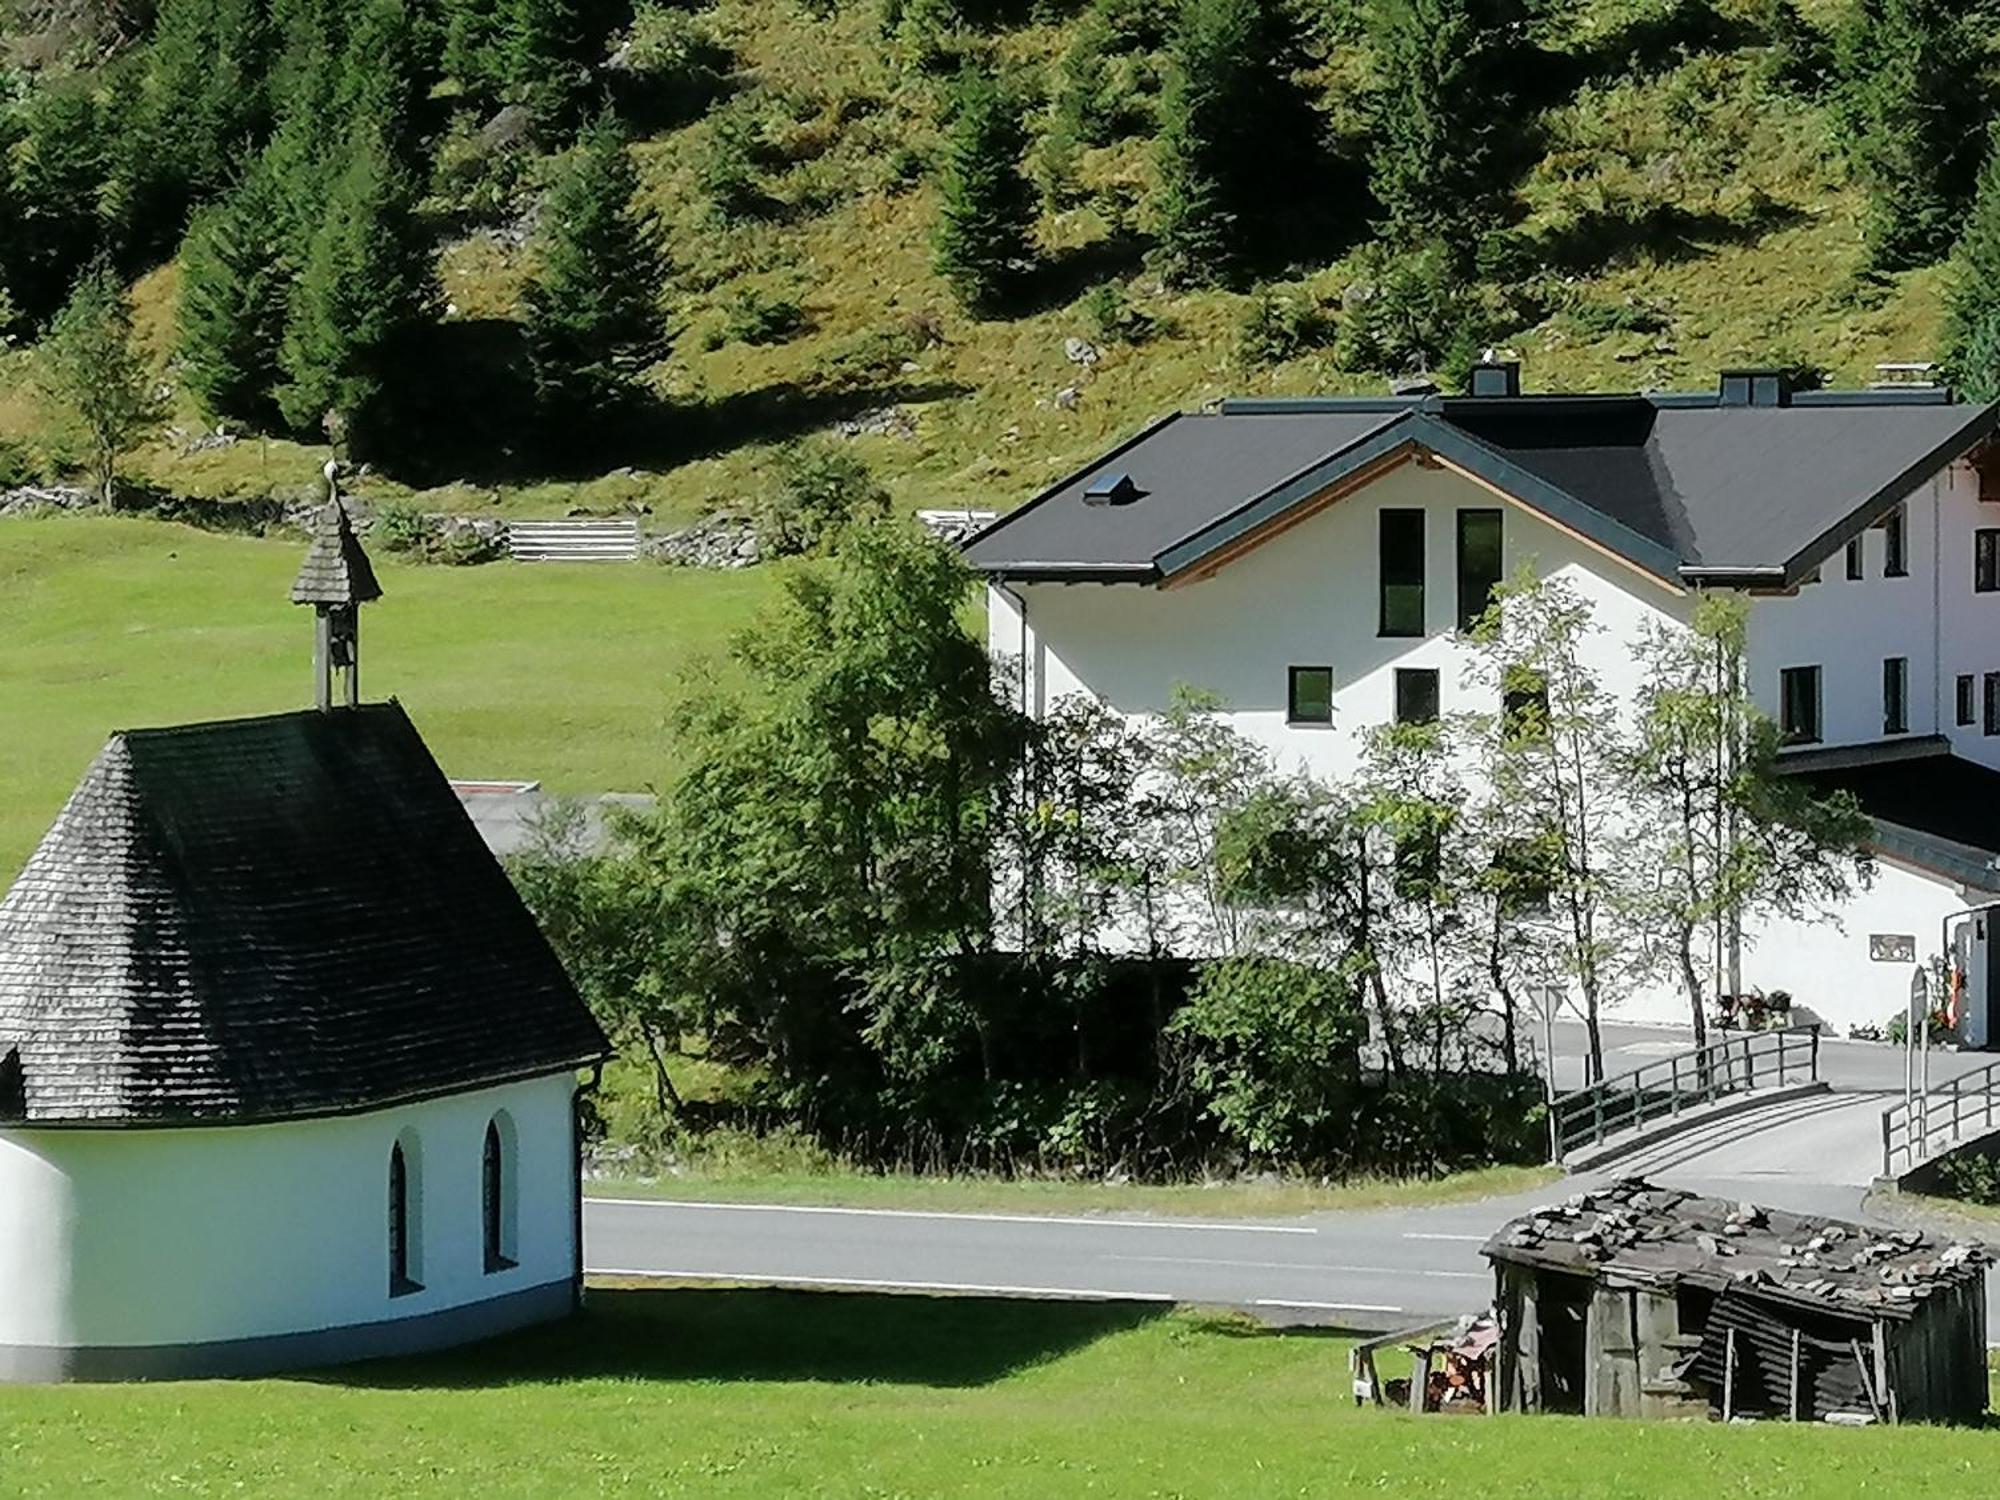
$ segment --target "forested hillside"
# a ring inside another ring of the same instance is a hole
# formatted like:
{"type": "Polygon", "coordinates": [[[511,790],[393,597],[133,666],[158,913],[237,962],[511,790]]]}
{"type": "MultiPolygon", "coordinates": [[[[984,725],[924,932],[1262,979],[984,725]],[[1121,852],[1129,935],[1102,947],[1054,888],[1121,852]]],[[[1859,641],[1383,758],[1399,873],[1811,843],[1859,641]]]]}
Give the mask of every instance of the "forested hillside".
{"type": "Polygon", "coordinates": [[[1376,390],[1419,370],[1448,381],[1484,346],[1517,351],[1531,389],[1706,385],[1727,362],[1777,362],[1858,384],[1882,361],[1948,356],[1961,380],[1990,387],[2000,185],[1973,211],[1992,98],[1984,7],[1905,0],[714,0],[0,0],[0,484],[112,469],[176,495],[289,495],[307,485],[329,445],[368,465],[378,494],[422,491],[426,506],[539,514],[636,506],[687,517],[864,463],[900,504],[1012,505],[1091,450],[1155,414],[1229,393],[1376,390]]]}

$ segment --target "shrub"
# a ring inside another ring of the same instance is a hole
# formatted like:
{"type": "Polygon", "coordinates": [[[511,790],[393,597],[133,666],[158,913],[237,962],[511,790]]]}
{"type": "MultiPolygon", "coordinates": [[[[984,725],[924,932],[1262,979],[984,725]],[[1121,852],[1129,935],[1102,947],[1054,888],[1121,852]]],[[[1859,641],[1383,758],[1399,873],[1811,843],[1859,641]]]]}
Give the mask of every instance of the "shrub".
{"type": "Polygon", "coordinates": [[[389,501],[375,507],[369,533],[369,541],[387,552],[401,556],[420,557],[425,553],[435,529],[431,520],[418,506],[405,502],[389,501]]]}
{"type": "Polygon", "coordinates": [[[1280,363],[1332,342],[1335,324],[1316,299],[1302,290],[1280,291],[1261,286],[1245,307],[1238,334],[1238,354],[1245,364],[1258,367],[1280,363]]]}
{"type": "Polygon", "coordinates": [[[707,16],[685,9],[654,2],[638,7],[624,44],[615,55],[612,72],[626,113],[658,127],[693,120],[710,107],[726,91],[733,62],[731,51],[718,40],[707,16]]]}
{"type": "Polygon", "coordinates": [[[1467,368],[1496,331],[1494,311],[1478,287],[1464,279],[1455,268],[1456,256],[1442,247],[1434,246],[1390,260],[1376,262],[1374,279],[1360,288],[1344,315],[1335,344],[1335,358],[1348,371],[1435,371],[1448,375],[1467,368]]]}
{"type": "Polygon", "coordinates": [[[770,149],[762,116],[749,105],[729,105],[711,116],[708,139],[696,167],[697,183],[720,218],[727,222],[742,222],[769,214],[775,203],[763,184],[770,161],[770,149]]]}
{"type": "Polygon", "coordinates": [[[784,342],[805,329],[808,321],[802,308],[797,302],[785,297],[768,297],[751,286],[737,290],[723,308],[721,321],[709,334],[705,346],[712,350],[733,343],[764,345],[784,342]]]}
{"type": "Polygon", "coordinates": [[[503,222],[519,210],[527,194],[533,157],[523,140],[496,139],[469,111],[455,112],[435,148],[427,208],[462,227],[503,222]]]}
{"type": "Polygon", "coordinates": [[[1091,289],[1079,303],[1086,330],[1092,339],[1100,344],[1117,343],[1132,345],[1145,343],[1159,333],[1159,319],[1133,303],[1126,289],[1118,283],[1106,283],[1091,289]]]}
{"type": "Polygon", "coordinates": [[[2000,1159],[1989,1155],[1968,1153],[1947,1157],[1937,1168],[1936,1187],[1941,1195],[1980,1205],[2000,1205],[2000,1159]]]}
{"type": "Polygon", "coordinates": [[[758,509],[757,528],[765,549],[775,556],[831,549],[848,525],[867,516],[887,513],[888,497],[859,456],[830,440],[821,438],[791,442],[778,449],[773,465],[775,485],[767,491],[758,509]]]}

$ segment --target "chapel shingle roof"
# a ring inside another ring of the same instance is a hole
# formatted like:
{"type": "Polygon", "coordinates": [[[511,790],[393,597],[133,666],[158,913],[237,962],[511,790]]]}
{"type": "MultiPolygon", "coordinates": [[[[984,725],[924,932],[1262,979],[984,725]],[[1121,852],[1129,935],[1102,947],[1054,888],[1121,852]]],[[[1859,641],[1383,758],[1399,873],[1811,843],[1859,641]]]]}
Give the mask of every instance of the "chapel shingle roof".
{"type": "Polygon", "coordinates": [[[329,499],[316,518],[313,539],[291,591],[291,601],[296,604],[335,605],[357,605],[379,599],[383,594],[370,562],[355,533],[344,503],[336,496],[329,499]]]}
{"type": "Polygon", "coordinates": [[[395,704],[120,733],[102,751],[0,908],[0,1060],[18,1048],[26,1124],[240,1124],[348,1112],[578,1067],[605,1056],[608,1043],[499,865],[485,847],[401,706],[395,704]]]}

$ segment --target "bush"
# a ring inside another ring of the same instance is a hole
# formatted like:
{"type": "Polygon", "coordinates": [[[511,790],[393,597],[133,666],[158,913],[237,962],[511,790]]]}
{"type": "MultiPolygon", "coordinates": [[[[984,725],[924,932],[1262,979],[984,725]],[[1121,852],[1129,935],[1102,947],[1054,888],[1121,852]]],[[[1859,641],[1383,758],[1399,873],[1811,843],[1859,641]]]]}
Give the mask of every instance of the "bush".
{"type": "Polygon", "coordinates": [[[1345,370],[1397,372],[1434,371],[1448,377],[1467,369],[1496,331],[1494,311],[1480,290],[1454,270],[1455,256],[1442,247],[1434,246],[1377,264],[1375,280],[1362,286],[1349,303],[1335,345],[1336,362],[1345,370]]]}
{"type": "Polygon", "coordinates": [[[831,548],[847,525],[866,516],[886,514],[888,497],[859,456],[826,438],[791,442],[778,450],[773,464],[775,481],[758,508],[757,529],[766,551],[777,556],[831,548]]]}
{"type": "Polygon", "coordinates": [[[1096,343],[1144,344],[1160,332],[1159,320],[1132,302],[1125,288],[1117,283],[1106,283],[1094,288],[1081,300],[1079,307],[1087,333],[1096,343]]]}
{"type": "Polygon", "coordinates": [[[727,222],[741,222],[767,215],[776,204],[763,185],[771,154],[762,116],[748,105],[730,105],[712,115],[707,142],[696,168],[697,183],[720,218],[727,222]]]}
{"type": "Polygon", "coordinates": [[[1278,291],[1264,287],[1258,289],[1245,308],[1238,332],[1238,353],[1244,363],[1257,368],[1277,364],[1332,342],[1335,324],[1315,298],[1302,290],[1278,291]]]}
{"type": "Polygon", "coordinates": [[[769,297],[749,286],[735,292],[723,308],[721,321],[709,334],[705,342],[707,349],[714,350],[731,343],[762,345],[781,343],[807,328],[807,317],[798,302],[784,297],[769,297]]]}
{"type": "Polygon", "coordinates": [[[410,557],[420,557],[426,550],[435,528],[429,517],[418,507],[409,503],[391,501],[375,507],[368,540],[388,553],[410,557]]]}
{"type": "Polygon", "coordinates": [[[734,60],[730,50],[718,40],[707,17],[692,10],[649,2],[638,7],[630,29],[609,70],[624,114],[657,129],[693,120],[707,110],[727,89],[734,60]]]}
{"type": "Polygon", "coordinates": [[[1967,1153],[1947,1157],[1937,1166],[1936,1187],[1940,1195],[1979,1205],[2000,1205],[2000,1158],[1984,1154],[1967,1153]]]}
{"type": "Polygon", "coordinates": [[[526,200],[534,158],[524,139],[510,139],[484,128],[473,114],[463,111],[454,114],[436,146],[431,175],[429,209],[461,227],[500,223],[516,215],[526,200]]]}

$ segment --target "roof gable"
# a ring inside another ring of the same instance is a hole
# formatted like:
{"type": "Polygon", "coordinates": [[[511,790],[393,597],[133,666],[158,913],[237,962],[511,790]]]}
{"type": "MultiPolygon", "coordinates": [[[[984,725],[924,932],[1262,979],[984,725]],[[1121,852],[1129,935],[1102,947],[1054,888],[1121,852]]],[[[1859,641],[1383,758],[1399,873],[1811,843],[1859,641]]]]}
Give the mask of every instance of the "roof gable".
{"type": "Polygon", "coordinates": [[[27,1123],[172,1124],[261,1121],[352,1111],[561,1070],[603,1056],[606,1040],[398,704],[309,713],[116,735],[91,768],[0,908],[0,1056],[18,1047],[27,1123]]]}
{"type": "Polygon", "coordinates": [[[350,606],[374,601],[383,595],[371,563],[357,537],[344,503],[334,494],[321,509],[315,523],[313,539],[291,591],[291,601],[296,604],[350,606]]]}

